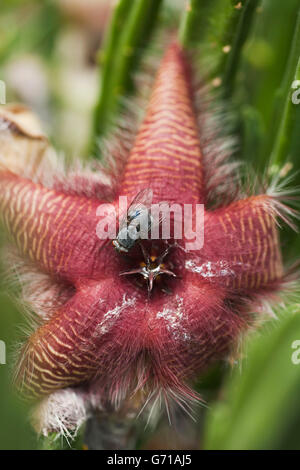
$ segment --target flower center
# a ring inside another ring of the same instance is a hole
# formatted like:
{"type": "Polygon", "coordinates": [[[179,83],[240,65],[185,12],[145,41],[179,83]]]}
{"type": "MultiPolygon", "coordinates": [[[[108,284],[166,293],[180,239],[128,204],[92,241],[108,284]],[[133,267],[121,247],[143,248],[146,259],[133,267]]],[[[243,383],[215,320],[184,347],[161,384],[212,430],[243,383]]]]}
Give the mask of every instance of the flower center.
{"type": "MultiPolygon", "coordinates": [[[[173,268],[172,263],[167,263],[166,260],[170,252],[174,247],[174,245],[168,245],[163,249],[157,250],[157,248],[153,246],[147,249],[140,240],[138,244],[144,260],[139,262],[138,265],[127,271],[119,273],[120,275],[133,276],[135,280],[139,281],[140,277],[146,283],[149,295],[153,291],[154,284],[162,282],[162,277],[167,277],[176,278],[177,276],[172,269],[173,268]]],[[[161,287],[165,292],[169,292],[163,282],[161,287]]],[[[141,283],[137,281],[138,285],[141,283]]]]}

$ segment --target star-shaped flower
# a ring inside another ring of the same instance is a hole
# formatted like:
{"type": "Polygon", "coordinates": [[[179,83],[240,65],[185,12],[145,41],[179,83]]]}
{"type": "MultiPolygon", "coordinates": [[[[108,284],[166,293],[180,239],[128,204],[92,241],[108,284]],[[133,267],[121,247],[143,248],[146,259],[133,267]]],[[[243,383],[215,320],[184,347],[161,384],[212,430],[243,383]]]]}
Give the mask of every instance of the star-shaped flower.
{"type": "Polygon", "coordinates": [[[2,110],[1,127],[0,207],[3,221],[23,260],[27,261],[34,285],[34,304],[42,323],[31,335],[20,353],[17,380],[25,396],[37,398],[48,396],[73,387],[72,396],[120,405],[132,392],[143,392],[145,397],[157,392],[178,400],[196,396],[187,383],[213,361],[227,357],[240,332],[251,322],[248,301],[278,288],[283,277],[283,269],[275,217],[281,209],[281,203],[268,194],[241,197],[229,202],[223,197],[233,192],[229,164],[222,160],[226,146],[220,145],[214,125],[203,111],[198,120],[189,64],[179,46],[173,44],[167,51],[159,70],[144,120],[128,155],[112,203],[117,209],[119,196],[127,196],[130,201],[143,189],[152,188],[155,204],[165,200],[179,205],[190,204],[193,209],[197,203],[205,204],[203,249],[192,251],[182,250],[184,240],[166,253],[164,243],[150,240],[144,246],[153,258],[146,261],[138,245],[128,254],[119,254],[107,240],[100,240],[97,235],[97,207],[107,201],[107,185],[95,181],[95,173],[71,173],[63,181],[38,165],[40,159],[49,161],[47,140],[27,121],[24,109],[2,110]],[[224,199],[217,209],[210,208],[209,203],[214,197],[224,199]],[[29,154],[30,167],[25,168],[23,158],[29,154]],[[151,296],[143,278],[150,282],[151,296]],[[129,271],[132,275],[119,275],[129,271]]]}

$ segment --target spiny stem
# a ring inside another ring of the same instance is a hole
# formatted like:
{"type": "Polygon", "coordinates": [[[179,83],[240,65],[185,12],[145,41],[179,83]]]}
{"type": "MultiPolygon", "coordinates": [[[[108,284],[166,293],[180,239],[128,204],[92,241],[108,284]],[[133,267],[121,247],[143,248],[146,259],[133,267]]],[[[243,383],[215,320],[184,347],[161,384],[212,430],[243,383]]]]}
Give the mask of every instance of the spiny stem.
{"type": "MultiPolygon", "coordinates": [[[[250,31],[256,10],[259,4],[260,0],[247,0],[244,2],[239,2],[242,4],[240,14],[236,23],[236,28],[230,51],[228,54],[226,63],[224,69],[222,81],[225,97],[229,97],[232,93],[240,60],[242,49],[250,31]]],[[[237,15],[235,11],[233,15],[237,15]]]]}
{"type": "Polygon", "coordinates": [[[105,122],[105,116],[107,115],[110,104],[113,98],[112,79],[114,70],[115,62],[117,58],[117,51],[120,38],[120,32],[123,28],[133,7],[133,3],[132,0],[120,0],[116,5],[114,12],[106,38],[103,50],[100,53],[99,61],[102,68],[101,84],[98,102],[95,108],[94,115],[94,138],[104,132],[103,125],[105,122]]]}
{"type": "Polygon", "coordinates": [[[191,32],[194,28],[194,24],[196,21],[198,14],[198,10],[201,4],[201,0],[191,0],[186,3],[185,12],[183,15],[179,30],[179,40],[182,46],[186,48],[189,46],[191,39],[191,32]]]}
{"type": "Polygon", "coordinates": [[[102,59],[102,77],[98,102],[95,108],[92,144],[92,150],[99,157],[99,150],[97,150],[97,140],[106,133],[110,125],[114,119],[114,115],[120,105],[121,97],[131,92],[133,87],[132,75],[137,66],[143,48],[146,44],[154,27],[162,0],[119,0],[116,6],[108,33],[105,47],[102,59]]]}
{"type": "Polygon", "coordinates": [[[214,75],[220,79],[220,83],[222,83],[225,97],[229,97],[233,93],[236,75],[238,71],[242,50],[251,28],[253,21],[256,9],[259,4],[260,0],[232,0],[225,4],[216,0],[187,0],[186,9],[181,22],[179,33],[179,40],[184,48],[188,49],[195,48],[205,37],[211,34],[207,30],[207,24],[212,16],[216,17],[221,12],[224,19],[215,22],[220,26],[221,31],[216,34],[218,44],[220,48],[224,46],[224,53],[218,61],[218,65],[214,70],[214,75]],[[228,52],[225,48],[228,48],[228,52]]]}
{"type": "Polygon", "coordinates": [[[198,44],[203,37],[205,33],[205,29],[204,24],[206,25],[211,14],[216,0],[187,0],[184,13],[180,24],[178,38],[179,36],[179,41],[184,48],[187,49],[194,47],[198,44]]]}
{"type": "Polygon", "coordinates": [[[229,47],[231,49],[238,27],[240,19],[243,9],[245,6],[245,0],[240,1],[236,0],[231,0],[231,4],[228,9],[224,26],[221,38],[221,44],[223,53],[220,60],[215,72],[216,75],[221,76],[223,73],[228,61],[228,56],[225,48],[229,47]]]}
{"type": "Polygon", "coordinates": [[[300,81],[300,11],[299,9],[292,46],[287,68],[282,84],[281,89],[286,91],[286,96],[282,116],[271,155],[271,165],[279,166],[283,164],[287,158],[295,125],[297,104],[293,103],[292,96],[293,91],[292,86],[293,82],[300,81]]]}

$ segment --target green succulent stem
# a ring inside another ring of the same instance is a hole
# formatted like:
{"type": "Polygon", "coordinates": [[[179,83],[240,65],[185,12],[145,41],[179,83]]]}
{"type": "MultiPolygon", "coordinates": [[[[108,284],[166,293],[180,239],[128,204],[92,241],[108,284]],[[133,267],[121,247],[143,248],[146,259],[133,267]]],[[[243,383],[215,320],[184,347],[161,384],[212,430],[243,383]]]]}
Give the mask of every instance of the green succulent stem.
{"type": "Polygon", "coordinates": [[[276,132],[275,142],[271,154],[271,164],[277,167],[281,166],[289,158],[289,151],[291,144],[292,136],[295,129],[297,106],[300,106],[300,105],[293,102],[292,95],[294,91],[293,86],[294,83],[300,85],[300,11],[299,9],[295,31],[290,54],[286,71],[279,93],[279,96],[284,95],[285,99],[283,106],[283,110],[277,133],[276,132]]]}
{"type": "Polygon", "coordinates": [[[294,442],[290,442],[289,426],[294,425],[296,430],[299,413],[299,406],[298,393],[300,381],[297,367],[298,355],[296,348],[300,346],[295,331],[299,331],[300,323],[297,302],[290,300],[284,307],[276,308],[276,319],[266,325],[260,335],[249,334],[243,347],[247,352],[247,356],[242,362],[242,375],[238,367],[224,383],[223,398],[212,405],[208,413],[205,426],[204,449],[276,449],[297,448],[299,436],[295,431],[294,442]],[[280,381],[277,371],[281,370],[280,381]],[[276,390],[276,393],[270,394],[270,390],[276,390]]]}
{"type": "Polygon", "coordinates": [[[233,0],[225,4],[216,0],[188,0],[186,4],[186,8],[181,21],[179,32],[179,39],[183,47],[187,49],[194,49],[201,46],[201,42],[205,39],[210,43],[212,42],[212,29],[214,28],[213,40],[220,49],[218,64],[214,69],[213,75],[220,77],[223,85],[224,95],[230,97],[234,89],[235,81],[239,68],[242,50],[245,42],[250,32],[257,8],[261,0],[233,0]],[[210,27],[206,26],[210,20],[210,27]],[[220,32],[215,30],[220,27],[220,32]],[[220,51],[223,46],[223,53],[220,51]]]}
{"type": "Polygon", "coordinates": [[[202,0],[191,0],[186,3],[185,12],[183,15],[179,31],[179,40],[182,46],[187,48],[190,44],[191,40],[191,33],[194,29],[195,24],[197,20],[199,12],[202,8],[202,0]]]}
{"type": "Polygon", "coordinates": [[[179,37],[179,41],[184,48],[187,49],[195,47],[199,45],[201,40],[205,35],[207,31],[207,24],[211,16],[217,0],[187,0],[186,3],[184,12],[180,23],[178,37],[179,37]]]}
{"type": "Polygon", "coordinates": [[[232,20],[228,22],[228,25],[235,28],[235,32],[233,36],[233,41],[230,47],[230,51],[225,62],[222,81],[225,97],[230,97],[233,91],[241,57],[242,50],[250,32],[257,7],[259,6],[260,0],[247,0],[241,3],[240,13],[237,17],[236,6],[233,7],[232,20]]]}
{"type": "Polygon", "coordinates": [[[133,88],[133,76],[134,72],[137,68],[141,54],[149,39],[154,28],[162,0],[119,0],[116,6],[107,35],[105,46],[100,58],[102,74],[99,96],[94,112],[92,146],[92,153],[97,157],[101,157],[100,152],[97,148],[98,139],[106,134],[110,126],[114,120],[115,115],[119,108],[122,96],[126,95],[132,92],[133,88]]]}

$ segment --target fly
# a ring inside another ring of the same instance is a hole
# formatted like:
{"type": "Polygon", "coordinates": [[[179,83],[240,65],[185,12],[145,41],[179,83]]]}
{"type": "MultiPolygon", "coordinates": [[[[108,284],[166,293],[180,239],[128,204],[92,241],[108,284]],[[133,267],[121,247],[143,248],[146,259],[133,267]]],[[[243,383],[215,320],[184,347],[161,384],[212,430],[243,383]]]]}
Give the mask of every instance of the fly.
{"type": "Polygon", "coordinates": [[[118,252],[128,253],[140,239],[148,239],[148,234],[150,231],[154,220],[151,214],[151,205],[153,197],[153,192],[149,187],[139,192],[133,200],[130,205],[125,216],[120,224],[119,231],[116,238],[112,243],[118,252]]]}

